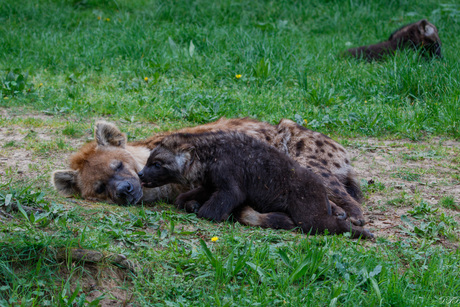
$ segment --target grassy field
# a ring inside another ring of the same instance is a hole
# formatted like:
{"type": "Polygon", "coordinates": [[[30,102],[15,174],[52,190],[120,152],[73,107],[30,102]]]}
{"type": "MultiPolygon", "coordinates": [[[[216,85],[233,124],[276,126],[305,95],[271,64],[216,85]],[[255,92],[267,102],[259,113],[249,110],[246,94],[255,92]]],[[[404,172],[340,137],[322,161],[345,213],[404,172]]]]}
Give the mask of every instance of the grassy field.
{"type": "Polygon", "coordinates": [[[46,1],[0,0],[0,208],[6,213],[0,216],[0,306],[90,306],[115,304],[141,306],[450,306],[460,304],[459,202],[460,192],[460,72],[460,5],[455,1],[267,1],[244,1],[50,0],[46,1]],[[341,236],[307,236],[299,233],[251,228],[232,223],[213,224],[182,212],[165,203],[128,208],[76,199],[64,199],[54,192],[49,181],[52,170],[65,168],[67,156],[92,137],[93,122],[101,118],[116,122],[132,141],[142,139],[156,131],[206,123],[222,116],[233,117],[247,116],[274,123],[285,117],[338,139],[352,153],[365,195],[365,210],[372,222],[370,227],[377,235],[377,242],[364,242],[341,236]],[[443,43],[443,60],[421,59],[415,51],[403,51],[381,62],[366,63],[341,56],[343,50],[384,40],[399,26],[425,18],[437,26],[443,43]],[[76,249],[103,253],[103,258],[90,262],[76,261],[76,249]],[[380,214],[387,216],[392,225],[376,224],[380,214]],[[116,260],[123,254],[129,262],[116,260]]]}

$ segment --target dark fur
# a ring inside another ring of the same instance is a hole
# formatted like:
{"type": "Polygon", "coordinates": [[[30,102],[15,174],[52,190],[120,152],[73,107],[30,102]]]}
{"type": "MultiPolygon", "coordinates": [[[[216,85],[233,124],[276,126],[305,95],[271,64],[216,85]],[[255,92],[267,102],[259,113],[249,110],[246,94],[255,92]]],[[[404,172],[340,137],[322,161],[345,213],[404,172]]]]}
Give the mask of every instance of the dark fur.
{"type": "MultiPolygon", "coordinates": [[[[70,157],[70,169],[55,171],[52,176],[53,184],[60,194],[68,197],[79,195],[86,199],[96,199],[102,201],[110,201],[120,204],[136,203],[141,200],[145,202],[154,202],[161,199],[171,201],[181,193],[190,189],[190,185],[174,184],[153,188],[142,188],[137,174],[145,164],[151,151],[167,136],[175,132],[158,133],[147,139],[135,142],[127,142],[126,136],[113,124],[101,121],[95,124],[95,141],[84,145],[70,157]]],[[[329,200],[344,209],[351,221],[358,226],[362,226],[365,222],[360,202],[362,196],[356,174],[350,163],[349,155],[343,146],[325,135],[305,128],[288,119],[282,119],[276,126],[248,118],[238,118],[230,119],[222,118],[214,122],[199,126],[184,128],[177,132],[195,134],[217,131],[236,131],[246,134],[272,146],[320,176],[328,194],[329,200]]],[[[245,218],[247,224],[255,226],[271,227],[273,219],[269,214],[260,214],[248,207],[241,216],[245,218]]],[[[273,215],[279,218],[279,213],[273,215]]],[[[191,207],[187,210],[195,210],[191,207]]]]}
{"type": "Polygon", "coordinates": [[[363,58],[370,61],[375,60],[380,60],[386,56],[394,54],[396,50],[400,49],[411,48],[416,50],[420,50],[421,55],[442,57],[441,46],[441,42],[439,37],[437,28],[426,20],[426,19],[404,26],[392,33],[388,40],[377,44],[348,49],[347,53],[357,58],[363,58]]]}
{"type": "Polygon", "coordinates": [[[243,217],[238,214],[242,206],[247,205],[261,213],[280,213],[270,228],[288,228],[299,227],[306,233],[340,233],[351,232],[354,237],[362,236],[368,238],[373,237],[369,232],[345,219],[346,215],[342,209],[328,202],[326,190],[319,177],[276,149],[260,141],[246,135],[234,132],[217,132],[198,134],[175,134],[165,137],[151,153],[146,165],[139,175],[145,187],[153,187],[173,183],[194,185],[199,187],[178,196],[176,204],[182,207],[194,201],[204,204],[198,209],[198,216],[219,222],[227,219],[233,211],[240,221],[243,217]],[[276,224],[283,220],[285,225],[276,224]]]}

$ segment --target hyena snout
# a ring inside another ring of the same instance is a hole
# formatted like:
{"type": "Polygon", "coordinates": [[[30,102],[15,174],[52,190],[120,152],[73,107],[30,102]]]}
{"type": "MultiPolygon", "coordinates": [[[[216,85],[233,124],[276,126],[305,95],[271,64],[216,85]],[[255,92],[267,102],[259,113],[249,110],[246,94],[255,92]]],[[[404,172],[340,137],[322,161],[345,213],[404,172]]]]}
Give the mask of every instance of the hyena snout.
{"type": "Polygon", "coordinates": [[[144,175],[144,170],[140,170],[142,171],[138,172],[138,177],[142,180],[145,174],[144,175]]]}
{"type": "Polygon", "coordinates": [[[439,43],[435,43],[431,48],[431,53],[440,58],[444,58],[443,57],[441,49],[441,45],[439,43]]]}
{"type": "Polygon", "coordinates": [[[112,198],[116,203],[123,205],[132,204],[136,204],[142,198],[143,194],[142,189],[139,183],[138,183],[125,180],[115,183],[113,187],[115,191],[112,198]]]}
{"type": "Polygon", "coordinates": [[[125,181],[118,184],[116,189],[117,195],[121,196],[125,196],[129,195],[134,191],[134,187],[133,186],[130,182],[125,181]]]}

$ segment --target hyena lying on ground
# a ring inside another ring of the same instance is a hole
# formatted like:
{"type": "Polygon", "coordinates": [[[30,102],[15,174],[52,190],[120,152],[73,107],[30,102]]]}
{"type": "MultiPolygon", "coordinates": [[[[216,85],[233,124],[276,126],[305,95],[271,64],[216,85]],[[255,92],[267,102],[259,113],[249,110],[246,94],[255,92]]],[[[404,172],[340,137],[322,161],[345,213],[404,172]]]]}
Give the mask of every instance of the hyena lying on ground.
{"type": "Polygon", "coordinates": [[[353,56],[359,58],[364,58],[370,61],[375,60],[380,60],[385,56],[393,54],[397,49],[412,48],[420,51],[424,55],[442,57],[441,48],[441,41],[439,37],[437,28],[426,20],[426,19],[404,26],[397,30],[390,36],[388,40],[377,44],[349,49],[346,51],[353,56]]]}
{"type": "MultiPolygon", "coordinates": [[[[174,200],[177,195],[190,187],[184,187],[178,184],[169,185],[150,189],[142,189],[137,174],[145,164],[151,150],[157,146],[163,138],[173,132],[159,133],[146,140],[128,143],[124,134],[113,124],[101,121],[96,123],[95,130],[95,141],[85,145],[70,158],[70,170],[56,170],[52,176],[53,184],[60,194],[69,197],[78,193],[84,198],[110,201],[120,204],[136,203],[141,200],[145,202],[152,202],[162,199],[174,200]]],[[[319,175],[326,189],[329,199],[345,210],[353,223],[359,226],[364,224],[364,219],[360,205],[361,193],[355,174],[346,151],[341,145],[323,134],[306,129],[290,120],[283,119],[277,126],[247,118],[233,119],[222,118],[215,122],[195,127],[181,129],[177,132],[190,133],[199,133],[215,131],[239,131],[269,144],[296,160],[301,166],[306,167],[319,175]]],[[[253,223],[248,224],[258,226],[271,216],[261,215],[254,211],[246,217],[252,216],[253,223]]]]}
{"type": "MultiPolygon", "coordinates": [[[[319,176],[301,166],[291,158],[265,143],[238,132],[207,132],[199,134],[178,133],[165,137],[151,153],[144,168],[138,174],[144,186],[150,188],[172,183],[197,187],[180,195],[176,198],[176,205],[183,207],[194,201],[198,202],[197,216],[219,222],[227,219],[231,213],[247,204],[260,213],[278,212],[282,217],[283,213],[289,223],[292,219],[294,225],[301,228],[305,233],[322,233],[326,230],[334,235],[351,231],[354,237],[373,237],[369,232],[348,222],[342,209],[329,203],[325,189],[319,176]]],[[[278,224],[272,228],[284,228],[278,224]]]]}

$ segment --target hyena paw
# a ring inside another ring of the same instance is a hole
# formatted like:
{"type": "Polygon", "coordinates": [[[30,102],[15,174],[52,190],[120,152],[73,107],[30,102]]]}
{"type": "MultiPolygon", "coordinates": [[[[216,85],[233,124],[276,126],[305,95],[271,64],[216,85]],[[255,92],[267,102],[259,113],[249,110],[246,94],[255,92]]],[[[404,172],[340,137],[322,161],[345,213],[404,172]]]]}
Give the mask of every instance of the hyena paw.
{"type": "Polygon", "coordinates": [[[355,217],[357,216],[350,216],[350,220],[352,223],[353,224],[357,226],[364,226],[366,224],[365,220],[363,216],[355,217]]]}
{"type": "Polygon", "coordinates": [[[218,212],[213,211],[215,210],[210,210],[206,208],[206,206],[199,208],[197,215],[200,218],[202,218],[210,220],[217,222],[221,222],[229,218],[229,214],[225,214],[218,212]]]}
{"type": "Polygon", "coordinates": [[[179,198],[177,198],[174,203],[177,208],[180,209],[184,209],[185,205],[186,202],[179,198]]]}
{"type": "Polygon", "coordinates": [[[186,212],[191,213],[197,213],[199,210],[201,206],[202,205],[198,202],[194,200],[190,200],[190,201],[185,202],[184,207],[186,212]]]}
{"type": "Polygon", "coordinates": [[[343,220],[347,219],[347,215],[345,211],[341,212],[339,212],[335,213],[335,215],[339,220],[343,220]]]}
{"type": "Polygon", "coordinates": [[[331,207],[332,211],[332,215],[337,217],[340,220],[345,220],[347,217],[347,213],[342,208],[335,205],[334,205],[332,206],[331,207]]]}

